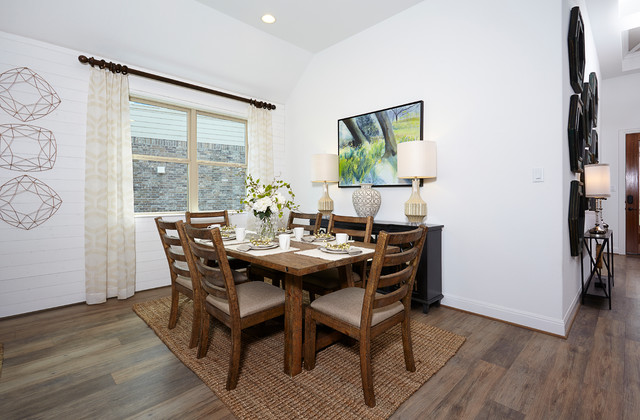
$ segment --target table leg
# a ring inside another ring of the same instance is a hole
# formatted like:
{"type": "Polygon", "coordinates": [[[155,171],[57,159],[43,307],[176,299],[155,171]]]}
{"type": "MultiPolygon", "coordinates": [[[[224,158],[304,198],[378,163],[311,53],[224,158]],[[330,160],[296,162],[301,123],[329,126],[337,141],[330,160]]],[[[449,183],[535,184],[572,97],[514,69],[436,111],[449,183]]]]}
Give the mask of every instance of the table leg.
{"type": "Polygon", "coordinates": [[[303,337],[302,296],[302,278],[285,273],[285,328],[284,357],[284,372],[290,376],[294,376],[300,373],[302,369],[302,341],[303,337]]]}

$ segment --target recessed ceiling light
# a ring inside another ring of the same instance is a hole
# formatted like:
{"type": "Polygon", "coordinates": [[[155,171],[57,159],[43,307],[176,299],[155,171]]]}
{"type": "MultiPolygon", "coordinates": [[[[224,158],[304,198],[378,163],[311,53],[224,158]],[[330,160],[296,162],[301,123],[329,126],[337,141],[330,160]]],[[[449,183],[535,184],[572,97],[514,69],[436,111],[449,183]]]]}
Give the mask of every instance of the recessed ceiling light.
{"type": "Polygon", "coordinates": [[[264,14],[261,19],[264,23],[271,24],[275,22],[276,20],[274,16],[270,14],[264,14]]]}

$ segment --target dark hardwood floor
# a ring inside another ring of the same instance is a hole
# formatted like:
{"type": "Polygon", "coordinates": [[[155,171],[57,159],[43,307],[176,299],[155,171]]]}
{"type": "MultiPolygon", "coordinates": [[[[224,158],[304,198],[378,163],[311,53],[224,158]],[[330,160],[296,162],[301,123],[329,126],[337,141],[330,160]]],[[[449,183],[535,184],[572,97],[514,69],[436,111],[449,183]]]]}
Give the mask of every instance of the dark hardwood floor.
{"type": "MultiPolygon", "coordinates": [[[[589,300],[579,311],[569,336],[566,340],[443,307],[433,309],[425,316],[416,305],[413,318],[463,335],[468,339],[456,356],[397,410],[392,419],[640,419],[640,258],[615,256],[616,272],[612,311],[608,310],[605,301],[589,300]]],[[[4,344],[4,361],[0,378],[0,419],[47,418],[95,419],[100,418],[235,418],[201,381],[175,357],[131,309],[133,303],[167,295],[168,288],[138,293],[127,301],[112,300],[98,306],[76,305],[8,319],[0,320],[0,342],[4,344]]]]}

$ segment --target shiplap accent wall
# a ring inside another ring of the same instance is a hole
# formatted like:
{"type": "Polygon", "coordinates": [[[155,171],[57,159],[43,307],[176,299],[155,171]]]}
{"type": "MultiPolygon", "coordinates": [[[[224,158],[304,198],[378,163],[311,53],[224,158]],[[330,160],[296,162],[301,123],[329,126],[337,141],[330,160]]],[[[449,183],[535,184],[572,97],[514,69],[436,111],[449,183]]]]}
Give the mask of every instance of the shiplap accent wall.
{"type": "MultiPolygon", "coordinates": [[[[51,113],[39,119],[25,123],[0,110],[0,124],[26,124],[42,127],[52,131],[57,143],[57,158],[52,170],[27,173],[44,182],[56,191],[62,200],[62,205],[52,217],[42,224],[29,230],[19,229],[0,220],[0,317],[85,301],[84,272],[84,165],[88,71],[77,62],[77,52],[36,41],[0,32],[0,73],[18,67],[27,67],[42,77],[55,89],[61,100],[60,105],[51,113]]],[[[0,185],[24,173],[0,168],[0,185]]]]}
{"type": "MultiPolygon", "coordinates": [[[[0,221],[0,317],[15,315],[85,301],[84,266],[84,166],[87,91],[89,68],[79,63],[76,57],[83,53],[7,33],[0,32],[0,73],[16,67],[28,67],[40,75],[56,90],[62,101],[52,113],[28,124],[47,128],[54,133],[57,143],[57,160],[52,170],[30,174],[46,183],[59,194],[63,202],[57,213],[45,223],[30,230],[19,229],[0,221]]],[[[247,116],[247,104],[133,76],[129,78],[131,94],[147,98],[182,105],[195,106],[211,112],[243,118],[247,116]]],[[[136,256],[137,260],[136,291],[169,285],[168,269],[152,216],[137,216],[136,221],[136,256]]],[[[285,178],[284,157],[284,105],[276,104],[278,108],[273,113],[275,172],[285,178]]],[[[0,169],[0,185],[24,173],[0,169]]],[[[0,124],[16,124],[23,123],[0,110],[0,124]]],[[[234,217],[235,223],[242,223],[243,215],[234,217]]],[[[175,219],[181,215],[170,215],[175,219]]]]}

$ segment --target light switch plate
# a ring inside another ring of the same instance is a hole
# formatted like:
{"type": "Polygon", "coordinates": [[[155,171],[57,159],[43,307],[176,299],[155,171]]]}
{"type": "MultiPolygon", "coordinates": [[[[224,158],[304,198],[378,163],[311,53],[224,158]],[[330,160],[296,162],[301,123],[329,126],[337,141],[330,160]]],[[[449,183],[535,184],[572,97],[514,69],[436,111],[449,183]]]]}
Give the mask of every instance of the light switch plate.
{"type": "Polygon", "coordinates": [[[544,172],[543,168],[533,168],[532,173],[532,182],[536,183],[539,182],[544,182],[544,172]]]}

